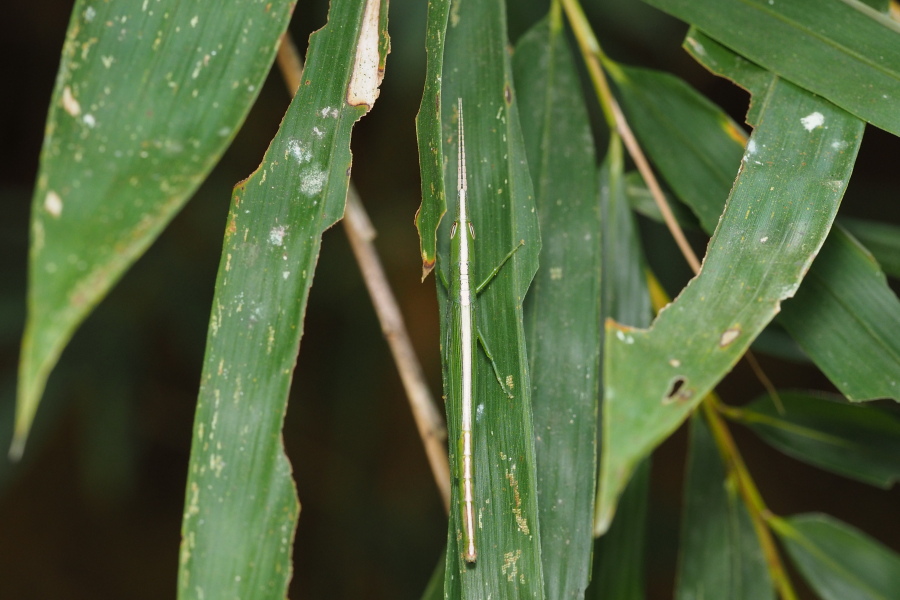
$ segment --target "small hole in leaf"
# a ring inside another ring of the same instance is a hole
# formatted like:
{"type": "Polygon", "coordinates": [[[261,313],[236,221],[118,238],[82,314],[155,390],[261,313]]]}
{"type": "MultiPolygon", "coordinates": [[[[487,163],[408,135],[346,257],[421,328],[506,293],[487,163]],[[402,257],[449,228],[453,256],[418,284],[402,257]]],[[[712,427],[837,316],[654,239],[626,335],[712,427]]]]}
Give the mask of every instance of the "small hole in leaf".
{"type": "Polygon", "coordinates": [[[690,395],[688,391],[684,389],[687,380],[683,377],[679,376],[673,380],[667,393],[662,402],[667,403],[672,402],[682,398],[679,397],[687,393],[690,395]]]}

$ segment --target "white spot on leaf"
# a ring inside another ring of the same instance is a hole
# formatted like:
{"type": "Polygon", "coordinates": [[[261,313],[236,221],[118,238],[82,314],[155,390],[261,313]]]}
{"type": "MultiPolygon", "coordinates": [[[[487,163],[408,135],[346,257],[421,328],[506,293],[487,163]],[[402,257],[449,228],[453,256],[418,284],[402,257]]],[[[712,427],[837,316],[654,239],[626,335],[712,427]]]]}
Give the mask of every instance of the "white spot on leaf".
{"type": "Polygon", "coordinates": [[[304,145],[301,140],[291,139],[288,144],[288,152],[301,164],[310,162],[312,155],[309,147],[304,145]]]}
{"type": "Polygon", "coordinates": [[[327,172],[321,169],[314,167],[305,170],[301,175],[300,188],[301,193],[308,196],[315,195],[321,192],[327,179],[327,172]]]}
{"type": "Polygon", "coordinates": [[[740,335],[741,331],[739,327],[732,327],[722,333],[719,343],[720,347],[725,347],[729,345],[740,335]]]}
{"type": "Polygon", "coordinates": [[[281,246],[283,242],[285,235],[286,231],[286,227],[282,225],[274,227],[270,230],[269,235],[269,241],[272,245],[277,246],[281,246]]]}
{"type": "Polygon", "coordinates": [[[801,118],[801,122],[804,127],[807,131],[811,131],[824,124],[825,118],[821,113],[816,111],[810,114],[805,117],[801,118]]]}
{"type": "Polygon", "coordinates": [[[63,208],[63,202],[60,196],[55,192],[51,190],[47,194],[44,201],[44,208],[50,215],[57,218],[61,215],[63,208]]]}
{"type": "Polygon", "coordinates": [[[65,111],[73,117],[78,117],[82,111],[79,103],[73,95],[70,87],[66,86],[63,91],[62,98],[62,104],[65,111]]]}

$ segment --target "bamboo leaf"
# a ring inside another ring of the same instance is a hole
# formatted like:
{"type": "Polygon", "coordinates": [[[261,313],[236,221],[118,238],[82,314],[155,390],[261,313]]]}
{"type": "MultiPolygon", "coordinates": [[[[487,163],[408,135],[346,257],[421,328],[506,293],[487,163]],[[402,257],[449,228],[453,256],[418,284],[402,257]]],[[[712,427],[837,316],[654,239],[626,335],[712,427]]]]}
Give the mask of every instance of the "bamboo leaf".
{"type": "Polygon", "coordinates": [[[841,149],[858,147],[864,123],[836,107],[784,81],[776,81],[761,102],[760,121],[751,138],[740,171],[700,273],[658,317],[648,332],[616,324],[608,325],[604,371],[605,389],[603,452],[601,458],[601,525],[609,526],[616,501],[636,463],[673,431],[737,360],[778,311],[781,301],[793,294],[828,233],[856,156],[841,149]]]}
{"type": "MultiPolygon", "coordinates": [[[[522,302],[536,270],[541,245],[531,181],[526,160],[507,46],[505,6],[499,0],[481,0],[454,5],[442,49],[439,36],[430,37],[430,56],[442,51],[440,130],[421,120],[434,118],[427,113],[420,113],[420,149],[443,146],[442,179],[434,180],[432,171],[423,169],[423,204],[439,202],[442,189],[451,215],[456,215],[458,132],[457,98],[463,100],[470,218],[475,234],[475,253],[470,259],[473,285],[481,284],[513,248],[520,246],[476,299],[476,326],[493,355],[493,364],[481,346],[474,352],[474,454],[477,563],[465,562],[459,543],[463,535],[459,478],[452,485],[445,588],[446,598],[493,598],[543,597],[543,576],[541,567],[531,395],[522,316],[522,302]]],[[[459,473],[461,457],[456,441],[460,439],[461,383],[457,298],[450,298],[442,281],[451,281],[453,267],[450,256],[451,218],[442,219],[437,236],[438,297],[442,313],[442,344],[452,473],[459,473]]],[[[419,214],[440,214],[441,207],[423,206],[419,214]]],[[[445,13],[436,6],[428,18],[441,20],[445,13]]],[[[445,26],[439,22],[428,30],[435,31],[445,26]]]]}
{"type": "Polygon", "coordinates": [[[336,0],[331,5],[328,25],[311,37],[303,84],[299,89],[259,169],[234,189],[214,298],[196,415],[185,503],[178,598],[285,598],[291,573],[291,549],[299,506],[281,439],[283,418],[303,325],[303,315],[318,256],[322,232],[342,216],[348,184],[351,128],[374,102],[386,52],[387,2],[336,0]]]}
{"type": "Polygon", "coordinates": [[[871,253],[885,273],[896,278],[900,278],[900,227],[892,224],[844,217],[838,220],[844,230],[851,234],[871,253]]]}
{"type": "Polygon", "coordinates": [[[820,514],[807,514],[771,521],[794,563],[810,585],[823,600],[890,600],[900,596],[900,556],[862,532],[829,516],[820,514]]]}
{"type": "Polygon", "coordinates": [[[872,406],[850,405],[837,396],[786,391],[779,393],[779,401],[784,410],[778,410],[769,397],[762,398],[735,412],[735,417],[750,427],[767,442],[790,456],[817,467],[873,485],[888,488],[900,478],[900,419],[885,411],[872,406]]]}
{"type": "Polygon", "coordinates": [[[779,321],[817,365],[849,400],[855,401],[888,398],[900,401],[900,301],[888,285],[885,277],[870,254],[840,228],[836,226],[795,297],[784,305],[779,321]]]}
{"type": "Polygon", "coordinates": [[[827,99],[852,114],[896,135],[900,135],[900,115],[895,107],[900,94],[900,23],[857,0],[793,0],[789,2],[762,0],[645,0],[650,4],[694,25],[712,38],[775,74],[827,99]]]}
{"type": "MultiPolygon", "coordinates": [[[[872,261],[863,257],[864,252],[836,230],[829,237],[811,269],[806,283],[786,306],[779,319],[804,350],[842,392],[852,399],[862,400],[897,396],[900,355],[897,344],[900,333],[900,305],[872,261]],[[848,357],[869,356],[862,366],[848,357]]],[[[619,75],[625,105],[633,120],[635,129],[673,190],[698,216],[707,232],[719,218],[718,204],[730,188],[721,174],[731,167],[733,155],[742,147],[741,133],[733,127],[716,125],[728,119],[695,92],[673,82],[667,76],[641,71],[633,73],[624,67],[619,75]],[[689,142],[691,127],[697,130],[693,137],[704,140],[714,150],[704,155],[702,148],[689,142]],[[671,143],[686,147],[684,152],[670,153],[671,143]],[[679,123],[671,123],[668,115],[676,115],[679,123]]],[[[693,55],[711,70],[733,79],[754,92],[754,98],[764,97],[775,80],[759,68],[696,31],[691,31],[684,44],[693,55]]],[[[852,159],[857,147],[836,147],[852,159]]],[[[756,120],[759,103],[755,101],[750,111],[756,120]]]]}
{"type": "Polygon", "coordinates": [[[746,136],[741,128],[722,111],[679,78],[662,72],[616,65],[611,72],[618,86],[631,123],[653,162],[665,176],[674,193],[691,207],[700,220],[704,229],[710,232],[714,230],[741,159],[746,136]],[[672,147],[677,147],[679,152],[673,152],[672,147]]]}
{"type": "Polygon", "coordinates": [[[423,201],[415,220],[420,240],[420,248],[423,265],[423,280],[432,270],[436,261],[437,228],[447,208],[443,177],[444,160],[441,125],[441,85],[444,57],[444,44],[451,0],[434,0],[429,2],[426,29],[427,70],[420,109],[416,119],[416,127],[419,151],[423,201]]]}
{"type": "MultiPolygon", "coordinates": [[[[599,174],[602,221],[603,263],[602,312],[604,318],[646,326],[651,322],[652,311],[636,220],[629,207],[626,197],[627,183],[623,174],[622,144],[617,136],[613,136],[599,174]]],[[[608,531],[595,542],[593,576],[586,597],[599,599],[638,600],[645,598],[645,558],[647,518],[650,476],[650,462],[648,458],[639,464],[622,497],[621,508],[608,531]]]]}
{"type": "Polygon", "coordinates": [[[729,480],[708,427],[699,415],[695,414],[691,420],[691,434],[687,470],[676,593],[676,600],[700,600],[706,598],[727,598],[735,600],[762,600],[775,597],[773,585],[747,509],[738,495],[734,482],[729,480]]]}
{"type": "Polygon", "coordinates": [[[596,469],[600,350],[600,220],[593,140],[577,74],[558,12],[553,12],[524,35],[517,45],[513,60],[526,152],[533,177],[542,238],[541,265],[526,301],[525,312],[529,365],[531,369],[543,568],[548,598],[582,597],[589,581],[596,469]]]}
{"type": "Polygon", "coordinates": [[[11,454],[20,455],[48,376],[75,330],[131,264],[141,255],[209,173],[243,121],[271,66],[279,37],[288,23],[294,2],[287,0],[202,3],[198,1],[163,0],[143,3],[120,0],[99,3],[79,0],[74,7],[48,117],[39,175],[32,202],[32,234],[29,270],[28,318],[22,344],[15,437],[11,454]]]}

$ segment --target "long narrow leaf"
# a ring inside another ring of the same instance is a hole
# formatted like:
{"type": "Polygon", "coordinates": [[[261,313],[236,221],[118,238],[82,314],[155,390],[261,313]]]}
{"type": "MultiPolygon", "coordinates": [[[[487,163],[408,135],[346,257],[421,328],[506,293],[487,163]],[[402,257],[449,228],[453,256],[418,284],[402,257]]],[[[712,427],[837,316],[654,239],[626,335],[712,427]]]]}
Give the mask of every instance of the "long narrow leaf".
{"type": "MultiPolygon", "coordinates": [[[[829,236],[804,283],[792,300],[786,303],[779,321],[816,364],[847,397],[853,400],[866,400],[889,397],[900,400],[900,302],[888,286],[878,266],[866,252],[839,228],[835,228],[829,236]]],[[[753,90],[755,96],[764,94],[772,79],[759,68],[696,31],[691,30],[684,44],[698,60],[709,68],[753,90]]],[[[852,158],[857,148],[839,145],[834,148],[852,158]]],[[[701,203],[692,202],[691,207],[699,213],[705,209],[701,203]]],[[[671,177],[678,178],[689,168],[671,172],[671,177]]],[[[706,224],[712,215],[700,219],[706,224]]]]}
{"type": "Polygon", "coordinates": [[[601,476],[601,525],[609,524],[617,500],[633,467],[682,422],[705,394],[718,382],[777,313],[781,302],[794,293],[828,232],[848,180],[864,123],[827,102],[784,81],[777,81],[766,96],[755,100],[761,104],[760,120],[748,146],[740,172],[700,272],[673,303],[663,310],[648,332],[614,324],[608,326],[605,359],[604,428],[601,476]]]}
{"type": "Polygon", "coordinates": [[[700,600],[710,598],[727,598],[733,600],[763,600],[774,597],[774,590],[758,540],[746,508],[738,495],[734,482],[729,481],[708,427],[702,418],[696,413],[691,420],[691,436],[687,470],[676,595],[676,600],[700,600]]]}
{"type": "MultiPolygon", "coordinates": [[[[599,173],[602,220],[603,261],[602,314],[604,318],[648,326],[653,316],[636,220],[626,200],[622,142],[614,135],[599,173]]],[[[596,541],[592,580],[586,597],[598,599],[639,600],[645,597],[645,559],[647,518],[650,477],[650,461],[648,459],[639,464],[622,497],[621,508],[608,531],[596,541]]]]}
{"type": "Polygon", "coordinates": [[[892,600],[900,596],[900,556],[867,535],[827,515],[810,514],[795,516],[785,520],[776,520],[772,522],[794,563],[807,581],[823,600],[892,600]]]}
{"type": "Polygon", "coordinates": [[[243,121],[273,61],[279,35],[284,31],[293,7],[293,0],[218,2],[163,0],[151,2],[79,0],[74,7],[48,117],[39,173],[32,204],[32,229],[28,298],[28,319],[22,343],[15,436],[11,455],[20,454],[49,375],[76,328],[130,266],[142,254],[210,172],[243,121]]]}
{"type": "Polygon", "coordinates": [[[714,39],[774,73],[829,100],[854,115],[896,135],[900,135],[900,114],[895,107],[900,95],[900,23],[856,0],[645,0],[650,4],[694,25],[714,39]]]}
{"type": "Polygon", "coordinates": [[[870,254],[840,228],[836,227],[794,299],[785,303],[779,321],[836,386],[852,401],[888,398],[900,401],[900,301],[887,284],[885,277],[870,254]]]}
{"type": "Polygon", "coordinates": [[[291,571],[291,549],[299,506],[280,436],[288,394],[303,327],[303,315],[318,256],[322,232],[343,215],[351,159],[350,134],[354,124],[374,102],[386,52],[386,0],[334,0],[327,26],[312,36],[303,81],[259,169],[234,189],[207,337],[207,347],[195,421],[182,530],[179,598],[285,598],[291,571]]]}
{"type": "Polygon", "coordinates": [[[548,598],[582,598],[590,576],[593,510],[596,478],[597,430],[601,336],[600,303],[600,215],[595,167],[595,150],[579,81],[558,12],[536,24],[517,44],[513,63],[527,154],[532,172],[542,235],[541,265],[526,302],[526,328],[532,381],[543,567],[548,598]]]}
{"type": "MultiPolygon", "coordinates": [[[[435,180],[432,169],[423,169],[423,205],[419,214],[441,214],[441,206],[427,206],[446,196],[449,215],[444,217],[437,232],[438,297],[442,313],[442,344],[452,473],[460,473],[461,356],[459,349],[458,311],[443,282],[453,278],[450,248],[451,231],[457,205],[457,155],[459,150],[457,100],[461,98],[464,107],[469,216],[475,236],[470,264],[473,287],[483,283],[514,247],[518,249],[476,298],[476,327],[493,356],[491,361],[484,347],[476,347],[474,385],[474,456],[477,563],[465,562],[460,544],[463,535],[459,478],[452,485],[445,585],[446,598],[493,598],[543,597],[530,382],[525,349],[522,303],[535,272],[541,245],[531,181],[524,150],[507,46],[505,6],[500,0],[478,0],[454,5],[442,49],[438,36],[430,37],[430,54],[443,51],[440,96],[440,127],[424,121],[439,116],[423,111],[419,116],[420,148],[436,148],[443,143],[443,176],[435,180]]],[[[446,13],[435,7],[428,18],[441,19],[446,13]]],[[[421,237],[429,236],[419,221],[421,237]]],[[[456,235],[465,235],[463,223],[456,235]]]]}
{"type": "Polygon", "coordinates": [[[887,412],[872,406],[849,405],[839,397],[788,391],[779,394],[780,411],[769,398],[760,399],[736,412],[736,417],[750,427],[770,444],[797,459],[832,472],[887,489],[900,478],[900,419],[887,412]]]}
{"type": "Polygon", "coordinates": [[[892,224],[853,218],[840,218],[839,222],[843,228],[861,242],[866,249],[870,251],[885,273],[896,278],[900,278],[900,227],[892,224]]]}

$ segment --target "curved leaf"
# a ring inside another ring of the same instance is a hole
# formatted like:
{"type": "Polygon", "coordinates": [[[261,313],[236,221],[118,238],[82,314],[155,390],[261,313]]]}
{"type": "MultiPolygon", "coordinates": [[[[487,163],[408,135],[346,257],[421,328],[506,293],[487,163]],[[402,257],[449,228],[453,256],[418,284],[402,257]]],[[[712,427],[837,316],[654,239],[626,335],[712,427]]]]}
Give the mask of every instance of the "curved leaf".
{"type": "Polygon", "coordinates": [[[312,36],[303,81],[259,169],[234,189],[216,286],[196,414],[182,528],[179,598],[285,598],[291,573],[291,549],[299,506],[280,435],[303,325],[303,315],[318,256],[322,232],[342,217],[351,163],[350,134],[353,126],[374,101],[385,59],[387,4],[385,0],[334,0],[327,26],[312,36]]]}
{"type": "Polygon", "coordinates": [[[839,397],[787,391],[779,393],[779,399],[784,411],[778,410],[769,397],[760,399],[745,407],[734,411],[734,417],[747,425],[770,444],[794,458],[829,471],[887,489],[900,478],[900,419],[873,406],[848,405],[839,397]]]}
{"type": "MultiPolygon", "coordinates": [[[[830,235],[795,298],[785,305],[779,321],[815,363],[849,399],[864,400],[888,397],[898,399],[900,378],[900,305],[875,263],[837,227],[830,235]]],[[[692,29],[684,44],[696,58],[713,71],[730,78],[754,91],[754,98],[764,96],[774,80],[759,68],[692,29]]],[[[672,168],[666,163],[659,163],[668,180],[688,177],[702,166],[682,154],[681,168],[672,168]]],[[[716,215],[707,208],[712,201],[700,202],[693,196],[681,196],[700,216],[705,227],[716,215]]],[[[708,187],[697,194],[725,194],[725,188],[708,187]]],[[[838,146],[836,150],[848,153],[851,161],[858,148],[838,146]]],[[[755,120],[758,103],[754,102],[751,111],[755,120]]],[[[725,135],[720,134],[723,142],[729,141],[725,135]]]]}
{"type": "Polygon", "coordinates": [[[416,214],[415,221],[420,240],[420,250],[423,263],[423,279],[433,270],[436,259],[436,238],[438,225],[446,210],[446,198],[443,179],[444,160],[441,125],[441,84],[444,56],[444,43],[451,0],[433,0],[428,3],[428,11],[426,35],[427,70],[420,110],[416,118],[416,125],[422,185],[423,202],[416,214]]]}
{"type": "Polygon", "coordinates": [[[867,535],[829,516],[820,514],[796,515],[785,520],[775,519],[770,521],[795,564],[811,587],[825,600],[892,600],[900,596],[900,556],[867,535]]]}
{"type": "Polygon", "coordinates": [[[873,256],[886,274],[900,279],[900,227],[887,223],[851,218],[841,217],[838,221],[843,228],[861,242],[864,247],[871,252],[873,256]]]}
{"type": "Polygon", "coordinates": [[[600,305],[600,217],[595,166],[596,154],[575,66],[564,33],[558,11],[528,31],[517,44],[513,64],[525,144],[534,183],[542,236],[541,265],[526,301],[525,312],[528,353],[532,382],[543,568],[548,598],[581,598],[589,581],[596,470],[601,334],[600,305]]]}
{"type": "Polygon", "coordinates": [[[836,226],[794,299],[785,303],[779,321],[830,380],[852,401],[891,398],[900,402],[900,301],[887,284],[885,277],[870,254],[840,228],[836,226]]]}
{"type": "Polygon", "coordinates": [[[94,2],[79,0],[74,7],[48,118],[40,168],[32,205],[32,235],[29,271],[28,318],[22,344],[15,437],[11,454],[20,454],[47,379],[73,332],[129,266],[141,255],[209,173],[243,121],[273,62],[279,36],[287,25],[293,6],[293,0],[252,0],[210,3],[174,0],[94,2]]]}
{"type": "Polygon", "coordinates": [[[689,283],[676,300],[661,312],[649,331],[641,331],[615,324],[608,324],[604,370],[605,388],[603,452],[601,456],[601,525],[609,525],[617,499],[634,465],[678,426],[703,397],[721,379],[778,311],[781,301],[794,293],[828,232],[848,180],[864,123],[830,104],[784,81],[777,81],[762,100],[761,118],[745,153],[740,172],[710,246],[699,275],[689,283]]]}

